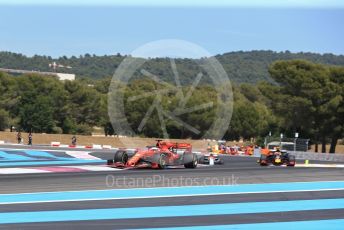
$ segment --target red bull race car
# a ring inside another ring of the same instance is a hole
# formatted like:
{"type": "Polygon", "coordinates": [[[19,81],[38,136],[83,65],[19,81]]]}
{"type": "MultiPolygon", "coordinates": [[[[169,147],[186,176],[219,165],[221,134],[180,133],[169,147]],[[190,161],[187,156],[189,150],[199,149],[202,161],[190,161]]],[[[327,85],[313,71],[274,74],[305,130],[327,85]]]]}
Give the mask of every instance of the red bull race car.
{"type": "Polygon", "coordinates": [[[288,153],[287,151],[283,150],[275,149],[277,150],[270,150],[268,154],[261,154],[261,156],[258,162],[261,166],[273,165],[278,166],[284,165],[289,166],[295,166],[295,161],[296,163],[295,156],[288,153]]]}
{"type": "Polygon", "coordinates": [[[133,154],[128,154],[126,150],[118,150],[115,154],[113,159],[108,160],[107,164],[112,167],[127,168],[147,168],[162,169],[168,166],[173,166],[184,165],[185,168],[196,168],[198,163],[197,155],[192,152],[192,148],[191,144],[185,143],[165,142],[167,141],[157,140],[156,146],[147,146],[148,149],[138,150],[133,154]]]}

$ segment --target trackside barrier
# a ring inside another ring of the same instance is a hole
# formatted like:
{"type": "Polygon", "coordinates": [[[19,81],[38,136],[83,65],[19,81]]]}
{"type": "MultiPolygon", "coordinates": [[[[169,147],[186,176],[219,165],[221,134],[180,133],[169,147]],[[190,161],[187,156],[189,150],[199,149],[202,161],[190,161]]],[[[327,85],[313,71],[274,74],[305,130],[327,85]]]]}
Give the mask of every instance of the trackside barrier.
{"type": "Polygon", "coordinates": [[[1,140],[0,139],[0,144],[5,144],[5,141],[1,140]]]}
{"type": "Polygon", "coordinates": [[[60,142],[51,142],[51,146],[58,147],[60,146],[60,142]]]}
{"type": "Polygon", "coordinates": [[[321,153],[307,152],[295,151],[290,151],[291,154],[295,155],[295,159],[310,160],[324,161],[339,162],[344,162],[344,154],[337,154],[321,153]]]}
{"type": "MultiPolygon", "coordinates": [[[[113,146],[109,145],[101,145],[95,144],[89,145],[83,146],[85,145],[70,145],[62,144],[59,142],[51,142],[51,146],[53,147],[57,147],[74,148],[78,148],[95,149],[116,149],[111,147],[113,146]]],[[[0,143],[1,145],[1,140],[0,143]]]]}
{"type": "Polygon", "coordinates": [[[102,146],[97,144],[93,144],[92,147],[94,149],[102,149],[102,146]]]}

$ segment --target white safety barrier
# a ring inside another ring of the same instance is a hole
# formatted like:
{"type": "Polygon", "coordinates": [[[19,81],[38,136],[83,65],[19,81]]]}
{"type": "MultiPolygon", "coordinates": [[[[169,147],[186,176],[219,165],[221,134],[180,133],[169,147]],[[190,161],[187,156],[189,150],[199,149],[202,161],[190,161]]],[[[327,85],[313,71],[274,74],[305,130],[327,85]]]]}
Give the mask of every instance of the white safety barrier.
{"type": "Polygon", "coordinates": [[[1,140],[0,139],[0,144],[5,144],[5,141],[1,140]]]}
{"type": "MultiPolygon", "coordinates": [[[[98,144],[86,145],[70,145],[62,144],[59,142],[54,142],[56,141],[52,142],[51,141],[51,146],[56,147],[64,148],[79,149],[110,149],[116,151],[119,149],[119,148],[113,147],[110,145],[102,145],[98,144]]],[[[135,148],[121,148],[122,149],[128,151],[137,151],[137,149],[135,148]]]]}
{"type": "Polygon", "coordinates": [[[92,147],[94,149],[102,149],[102,146],[97,144],[93,144],[92,147]]]}
{"type": "Polygon", "coordinates": [[[306,152],[294,151],[296,152],[290,151],[290,154],[295,155],[296,159],[309,160],[325,161],[338,162],[344,162],[344,154],[338,154],[322,153],[306,152]]]}
{"type": "Polygon", "coordinates": [[[51,146],[55,147],[59,147],[60,146],[60,142],[51,142],[51,146]]]}

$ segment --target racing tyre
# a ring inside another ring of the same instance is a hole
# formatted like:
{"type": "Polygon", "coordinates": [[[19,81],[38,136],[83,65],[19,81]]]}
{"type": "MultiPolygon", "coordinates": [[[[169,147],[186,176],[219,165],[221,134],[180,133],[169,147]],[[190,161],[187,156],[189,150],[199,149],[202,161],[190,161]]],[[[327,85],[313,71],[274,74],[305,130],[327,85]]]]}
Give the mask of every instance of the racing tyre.
{"type": "Polygon", "coordinates": [[[288,161],[287,166],[294,167],[295,165],[295,160],[296,162],[295,157],[294,155],[289,155],[289,157],[288,161]]]}
{"type": "Polygon", "coordinates": [[[184,153],[184,158],[183,156],[184,162],[184,167],[187,168],[196,168],[198,163],[197,156],[195,153],[184,153]]]}
{"type": "Polygon", "coordinates": [[[116,152],[114,158],[114,162],[119,162],[125,164],[127,163],[128,159],[129,158],[127,153],[125,152],[127,151],[124,151],[120,150],[116,152]]]}
{"type": "Polygon", "coordinates": [[[268,160],[266,155],[262,154],[260,157],[259,164],[262,166],[267,166],[268,164],[268,160]]]}
{"type": "Polygon", "coordinates": [[[204,156],[203,156],[199,158],[198,161],[199,164],[204,164],[205,160],[204,161],[204,156]]]}
{"type": "Polygon", "coordinates": [[[166,167],[167,163],[167,156],[164,154],[158,154],[154,156],[154,158],[153,162],[157,164],[159,169],[164,169],[166,167]]]}

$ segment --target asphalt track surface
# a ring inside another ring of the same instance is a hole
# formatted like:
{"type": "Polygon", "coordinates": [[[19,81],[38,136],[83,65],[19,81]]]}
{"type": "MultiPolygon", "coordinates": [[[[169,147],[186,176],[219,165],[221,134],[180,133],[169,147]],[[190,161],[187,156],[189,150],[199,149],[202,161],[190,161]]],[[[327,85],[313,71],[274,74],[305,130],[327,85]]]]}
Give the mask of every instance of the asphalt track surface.
{"type": "MultiPolygon", "coordinates": [[[[340,203],[344,197],[344,189],[328,189],[320,190],[281,192],[264,192],[232,194],[189,195],[173,197],[158,197],[134,199],[129,198],[96,200],[34,202],[1,204],[1,194],[0,198],[0,229],[120,229],[147,228],[192,227],[205,226],[205,229],[215,229],[215,225],[223,225],[225,230],[234,227],[241,229],[270,229],[275,229],[274,223],[279,223],[278,228],[283,229],[290,229],[293,224],[301,228],[303,221],[307,221],[304,229],[322,227],[329,229],[343,229],[344,204],[340,203]],[[182,210],[194,205],[201,205],[199,209],[206,209],[212,205],[233,204],[248,204],[253,205],[272,202],[272,207],[279,206],[281,202],[302,202],[311,201],[318,202],[320,207],[331,207],[328,202],[329,198],[338,201],[338,205],[328,209],[316,208],[309,210],[298,209],[292,210],[269,210],[265,207],[260,211],[249,213],[220,213],[208,215],[197,215],[181,216],[177,214],[135,218],[131,216],[119,218],[55,221],[54,220],[30,223],[25,222],[7,223],[1,224],[7,215],[14,214],[20,219],[20,214],[28,212],[41,212],[43,216],[55,211],[91,210],[118,209],[148,210],[155,207],[166,208],[171,207],[168,212],[175,210],[182,210]],[[177,206],[174,210],[172,206],[177,206]]],[[[177,187],[182,186],[234,185],[277,183],[290,183],[291,187],[300,182],[343,181],[344,175],[344,169],[334,168],[260,167],[256,162],[257,158],[249,157],[236,157],[224,156],[225,164],[212,167],[207,166],[190,169],[183,168],[160,170],[123,170],[107,172],[86,172],[34,174],[0,175],[0,194],[36,193],[41,192],[100,190],[130,189],[131,191],[141,188],[177,187]]],[[[92,150],[95,156],[106,159],[113,154],[113,150],[92,150]]],[[[56,148],[35,145],[34,149],[51,150],[56,150],[56,148]]],[[[0,146],[2,148],[19,148],[15,146],[0,146]]],[[[73,149],[73,151],[85,151],[85,149],[73,149]]],[[[20,148],[32,148],[20,146],[20,148]]]]}

